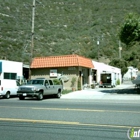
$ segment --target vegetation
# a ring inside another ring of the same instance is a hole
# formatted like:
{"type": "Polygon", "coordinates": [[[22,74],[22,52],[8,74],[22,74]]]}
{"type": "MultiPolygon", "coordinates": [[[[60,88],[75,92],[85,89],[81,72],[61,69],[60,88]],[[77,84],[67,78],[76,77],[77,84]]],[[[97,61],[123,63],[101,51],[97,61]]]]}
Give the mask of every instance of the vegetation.
{"type": "Polygon", "coordinates": [[[71,84],[72,90],[76,90],[76,77],[72,77],[71,84]]]}
{"type": "Polygon", "coordinates": [[[33,1],[31,0],[20,1],[16,0],[2,0],[0,7],[0,54],[1,52],[0,59],[6,59],[16,61],[21,61],[26,64],[30,64],[31,48],[32,47],[33,51],[33,57],[47,56],[54,55],[77,54],[97,60],[97,53],[99,47],[99,60],[107,63],[119,57],[119,53],[118,49],[119,45],[119,40],[123,41],[121,42],[122,51],[122,59],[128,63],[128,65],[140,66],[140,59],[139,52],[140,52],[139,41],[138,43],[139,38],[135,39],[138,34],[139,37],[139,24],[136,28],[135,26],[139,18],[140,11],[139,10],[140,0],[123,0],[119,1],[115,0],[52,0],[44,0],[36,1],[35,11],[34,34],[33,47],[31,44],[31,39],[32,35],[31,31],[32,25],[32,5],[33,1]],[[129,32],[131,38],[126,37],[127,33],[125,30],[130,28],[134,27],[133,33],[129,32]],[[133,21],[130,27],[127,26],[131,19],[133,21]],[[137,13],[131,16],[129,13],[137,13]],[[129,43],[133,40],[136,43],[129,43]],[[127,48],[128,44],[132,47],[127,48]],[[99,44],[97,48],[97,40],[99,44]]]}
{"type": "Polygon", "coordinates": [[[94,89],[95,88],[95,84],[91,84],[91,88],[94,89]]]}
{"type": "Polygon", "coordinates": [[[61,85],[62,84],[61,80],[57,79],[54,79],[53,81],[54,85],[61,85]]]}
{"type": "Polygon", "coordinates": [[[67,94],[73,91],[71,90],[64,90],[63,89],[62,94],[67,94]]]}
{"type": "Polygon", "coordinates": [[[128,65],[126,61],[121,59],[113,59],[110,63],[110,65],[120,68],[121,70],[122,78],[127,71],[128,71],[127,67],[128,65]]]}
{"type": "Polygon", "coordinates": [[[140,41],[140,17],[137,15],[131,13],[130,15],[129,13],[124,23],[122,24],[119,36],[121,41],[127,45],[127,46],[136,41],[140,41]]]}
{"type": "Polygon", "coordinates": [[[116,85],[120,85],[120,79],[117,79],[116,84],[116,85]]]}
{"type": "Polygon", "coordinates": [[[82,89],[81,84],[81,78],[79,76],[77,83],[78,81],[77,85],[77,89],[80,90],[82,89]]]}

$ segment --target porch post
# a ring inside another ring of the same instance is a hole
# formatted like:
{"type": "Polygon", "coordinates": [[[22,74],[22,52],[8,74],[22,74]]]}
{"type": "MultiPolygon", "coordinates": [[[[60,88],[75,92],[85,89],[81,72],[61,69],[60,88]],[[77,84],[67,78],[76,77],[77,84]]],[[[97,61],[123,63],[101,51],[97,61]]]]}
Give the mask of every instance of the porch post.
{"type": "Polygon", "coordinates": [[[89,69],[89,76],[88,77],[89,85],[91,85],[93,81],[92,80],[92,69],[89,69]]]}

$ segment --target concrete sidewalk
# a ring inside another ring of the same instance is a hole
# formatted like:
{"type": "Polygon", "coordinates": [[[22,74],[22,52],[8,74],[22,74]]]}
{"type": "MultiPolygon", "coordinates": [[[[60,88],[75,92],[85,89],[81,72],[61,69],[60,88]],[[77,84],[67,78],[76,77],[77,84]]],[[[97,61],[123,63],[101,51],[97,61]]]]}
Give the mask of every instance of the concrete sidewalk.
{"type": "Polygon", "coordinates": [[[134,86],[136,85],[134,85],[130,83],[131,84],[126,84],[118,85],[117,87],[113,88],[103,88],[87,89],[79,91],[75,91],[68,94],[62,95],[61,99],[96,99],[113,100],[140,100],[140,94],[137,94],[135,91],[134,86]]]}
{"type": "Polygon", "coordinates": [[[76,91],[63,95],[62,95],[61,99],[94,99],[99,98],[99,99],[103,97],[105,93],[93,90],[82,90],[80,91],[76,91]]]}

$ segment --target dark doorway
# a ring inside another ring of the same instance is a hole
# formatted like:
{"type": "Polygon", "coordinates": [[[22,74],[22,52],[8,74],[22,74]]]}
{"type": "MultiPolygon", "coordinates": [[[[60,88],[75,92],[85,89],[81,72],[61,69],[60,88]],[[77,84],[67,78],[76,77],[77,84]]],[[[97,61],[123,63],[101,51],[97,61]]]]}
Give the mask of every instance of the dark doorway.
{"type": "Polygon", "coordinates": [[[97,70],[94,70],[93,68],[92,73],[93,73],[92,76],[92,81],[98,82],[97,81],[97,70]]]}
{"type": "Polygon", "coordinates": [[[27,68],[23,67],[23,75],[26,80],[29,79],[29,68],[27,68]]]}

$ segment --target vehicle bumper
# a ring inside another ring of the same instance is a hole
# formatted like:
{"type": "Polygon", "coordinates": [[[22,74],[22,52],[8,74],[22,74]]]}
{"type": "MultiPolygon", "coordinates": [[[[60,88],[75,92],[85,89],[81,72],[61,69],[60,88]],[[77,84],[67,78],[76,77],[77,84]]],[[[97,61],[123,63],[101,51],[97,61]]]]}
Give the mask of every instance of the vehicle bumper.
{"type": "Polygon", "coordinates": [[[17,91],[17,95],[19,96],[30,97],[37,97],[39,95],[39,91],[31,91],[33,92],[29,91],[31,92],[24,91],[26,92],[22,91],[17,91]]]}
{"type": "Polygon", "coordinates": [[[0,97],[2,97],[6,95],[2,92],[0,92],[0,97]]]}

